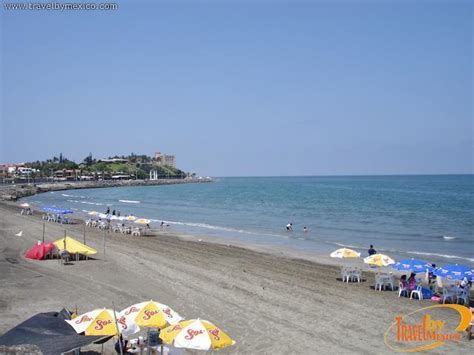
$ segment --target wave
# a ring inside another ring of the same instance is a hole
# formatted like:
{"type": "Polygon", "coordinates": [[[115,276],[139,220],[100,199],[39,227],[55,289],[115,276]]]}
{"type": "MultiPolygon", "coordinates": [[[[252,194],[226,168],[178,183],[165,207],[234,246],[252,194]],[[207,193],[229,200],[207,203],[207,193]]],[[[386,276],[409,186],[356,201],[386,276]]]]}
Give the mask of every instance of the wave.
{"type": "Polygon", "coordinates": [[[126,203],[130,203],[137,204],[141,203],[141,201],[131,200],[118,200],[119,202],[126,203]]]}
{"type": "Polygon", "coordinates": [[[441,237],[445,240],[449,240],[458,239],[456,237],[446,236],[441,237]]]}
{"type": "Polygon", "coordinates": [[[445,258],[450,259],[458,259],[465,260],[470,262],[474,262],[474,258],[470,258],[462,257],[454,255],[450,255],[434,253],[425,252],[409,251],[408,250],[407,254],[422,255],[429,256],[433,256],[445,258]]]}
{"type": "Polygon", "coordinates": [[[336,242],[325,241],[326,243],[342,247],[356,249],[366,249],[366,247],[356,246],[345,244],[340,243],[336,242]]]}
{"type": "Polygon", "coordinates": [[[93,202],[84,201],[72,200],[67,200],[67,202],[76,203],[86,204],[90,205],[101,206],[105,205],[103,203],[93,202]]]}
{"type": "Polygon", "coordinates": [[[63,193],[61,195],[65,197],[81,198],[86,198],[85,196],[79,195],[71,195],[63,193]]]}
{"type": "MultiPolygon", "coordinates": [[[[192,227],[202,228],[235,233],[244,234],[262,236],[268,236],[289,239],[289,237],[284,235],[267,233],[263,232],[256,232],[240,229],[233,228],[229,227],[217,226],[204,223],[183,222],[175,221],[169,221],[163,220],[164,223],[172,225],[180,225],[192,227]]],[[[151,220],[154,221],[159,221],[157,220],[151,220]]]]}

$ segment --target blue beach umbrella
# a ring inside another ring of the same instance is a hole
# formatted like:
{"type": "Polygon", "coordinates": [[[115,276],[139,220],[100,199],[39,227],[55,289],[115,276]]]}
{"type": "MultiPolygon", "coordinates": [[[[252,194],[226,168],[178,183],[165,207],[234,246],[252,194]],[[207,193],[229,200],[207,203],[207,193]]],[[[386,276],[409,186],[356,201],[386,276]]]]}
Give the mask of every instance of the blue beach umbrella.
{"type": "Polygon", "coordinates": [[[392,268],[397,270],[404,271],[409,271],[413,272],[418,273],[426,272],[426,270],[432,271],[433,269],[431,265],[424,261],[411,258],[413,259],[405,259],[398,262],[393,265],[392,264],[392,268]]]}
{"type": "Polygon", "coordinates": [[[57,208],[51,207],[44,207],[43,210],[47,212],[58,214],[72,214],[73,212],[72,210],[66,209],[57,208]]]}
{"type": "Polygon", "coordinates": [[[446,277],[450,277],[454,279],[462,280],[466,277],[468,280],[472,280],[474,275],[474,271],[470,268],[468,266],[455,264],[450,264],[452,265],[446,265],[437,269],[433,272],[435,276],[446,277]]]}

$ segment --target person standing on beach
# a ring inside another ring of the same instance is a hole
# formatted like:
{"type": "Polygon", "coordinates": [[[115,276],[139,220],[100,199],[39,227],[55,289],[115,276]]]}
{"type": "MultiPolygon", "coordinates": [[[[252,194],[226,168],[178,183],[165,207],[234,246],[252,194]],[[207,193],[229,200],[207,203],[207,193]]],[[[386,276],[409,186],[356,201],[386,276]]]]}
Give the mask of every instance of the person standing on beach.
{"type": "Polygon", "coordinates": [[[308,232],[308,230],[306,226],[303,227],[303,232],[306,233],[308,232]]]}
{"type": "Polygon", "coordinates": [[[370,256],[375,254],[377,253],[373,246],[374,245],[370,245],[370,247],[368,251],[368,255],[370,256]]]}
{"type": "Polygon", "coordinates": [[[107,207],[106,214],[109,214],[110,212],[110,207],[107,207]]]}

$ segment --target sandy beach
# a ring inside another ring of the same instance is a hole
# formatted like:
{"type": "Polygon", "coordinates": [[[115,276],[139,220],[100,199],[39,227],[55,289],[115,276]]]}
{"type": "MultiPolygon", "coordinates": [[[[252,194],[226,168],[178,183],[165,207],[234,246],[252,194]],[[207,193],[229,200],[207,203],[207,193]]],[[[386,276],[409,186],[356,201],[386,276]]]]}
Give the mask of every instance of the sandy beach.
{"type": "MultiPolygon", "coordinates": [[[[346,284],[339,281],[339,266],[327,258],[296,256],[278,249],[246,248],[215,243],[187,236],[172,235],[172,231],[160,232],[153,236],[135,237],[106,232],[106,252],[104,256],[103,231],[87,228],[87,243],[98,250],[95,260],[81,261],[62,267],[57,260],[39,261],[28,260],[23,257],[24,252],[42,237],[43,222],[39,213],[33,216],[22,216],[18,207],[12,203],[0,203],[0,314],[0,334],[38,312],[58,310],[65,306],[84,312],[100,307],[112,307],[112,301],[118,310],[144,300],[153,299],[170,306],[187,319],[198,318],[213,321],[236,340],[236,345],[220,352],[255,354],[309,354],[335,352],[339,353],[378,354],[391,352],[384,344],[383,335],[397,314],[405,314],[434,303],[429,301],[411,301],[405,298],[398,298],[396,292],[376,292],[372,289],[373,275],[369,272],[364,273],[365,281],[359,284],[346,284]],[[23,230],[21,238],[14,235],[23,230]]],[[[66,227],[67,234],[83,241],[83,222],[65,226],[46,222],[46,241],[52,241],[62,236],[66,227]]],[[[474,342],[463,341],[444,345],[432,353],[468,353],[474,349],[474,342]]],[[[113,345],[110,341],[105,349],[111,354],[113,345]]],[[[88,350],[100,351],[100,346],[93,346],[88,350]]]]}

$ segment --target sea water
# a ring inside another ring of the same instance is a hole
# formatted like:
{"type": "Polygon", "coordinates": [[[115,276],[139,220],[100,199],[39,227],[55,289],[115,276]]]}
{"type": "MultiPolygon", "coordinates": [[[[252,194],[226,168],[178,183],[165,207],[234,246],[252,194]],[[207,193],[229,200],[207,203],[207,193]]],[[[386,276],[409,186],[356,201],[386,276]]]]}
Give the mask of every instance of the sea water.
{"type": "Polygon", "coordinates": [[[299,250],[327,253],[342,246],[350,247],[365,252],[372,243],[376,250],[397,258],[413,257],[436,263],[460,263],[474,265],[474,175],[441,176],[367,176],[345,177],[263,177],[217,178],[212,183],[74,190],[45,193],[24,199],[39,207],[51,206],[71,208],[79,215],[92,211],[105,212],[108,206],[124,215],[130,214],[151,219],[157,228],[162,220],[168,225],[170,230],[189,234],[232,239],[255,244],[274,245],[299,250]],[[293,223],[293,231],[287,232],[285,226],[289,223],[293,223]]]}

